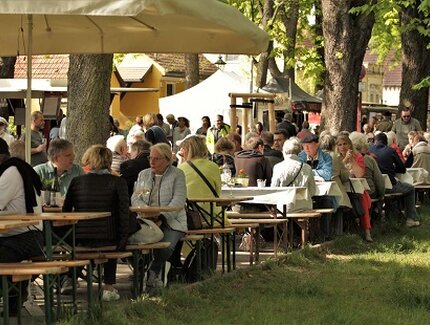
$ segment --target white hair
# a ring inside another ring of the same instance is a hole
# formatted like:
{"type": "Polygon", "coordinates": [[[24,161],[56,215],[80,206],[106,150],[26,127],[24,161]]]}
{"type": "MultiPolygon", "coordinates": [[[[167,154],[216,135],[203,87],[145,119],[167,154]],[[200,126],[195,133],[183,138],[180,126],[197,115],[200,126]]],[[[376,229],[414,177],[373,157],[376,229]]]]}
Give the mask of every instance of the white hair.
{"type": "Polygon", "coordinates": [[[126,142],[124,136],[120,135],[114,135],[114,136],[109,137],[106,143],[106,147],[112,151],[112,152],[116,152],[119,153],[122,146],[126,146],[126,142]]]}

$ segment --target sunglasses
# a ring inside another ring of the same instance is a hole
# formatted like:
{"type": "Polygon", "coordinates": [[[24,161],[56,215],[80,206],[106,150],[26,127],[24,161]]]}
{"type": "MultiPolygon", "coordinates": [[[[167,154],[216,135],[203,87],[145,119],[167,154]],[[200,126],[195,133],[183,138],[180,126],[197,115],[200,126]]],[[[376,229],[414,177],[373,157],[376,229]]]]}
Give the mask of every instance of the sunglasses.
{"type": "Polygon", "coordinates": [[[409,118],[412,116],[410,115],[403,115],[402,118],[409,118]]]}

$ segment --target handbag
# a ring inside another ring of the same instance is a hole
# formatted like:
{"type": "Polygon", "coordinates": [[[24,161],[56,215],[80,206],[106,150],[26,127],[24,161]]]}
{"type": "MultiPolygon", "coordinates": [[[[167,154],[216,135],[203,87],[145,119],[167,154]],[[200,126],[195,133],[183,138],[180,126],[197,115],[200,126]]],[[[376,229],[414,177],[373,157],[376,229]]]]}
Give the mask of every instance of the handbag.
{"type": "Polygon", "coordinates": [[[351,192],[347,192],[347,194],[350,200],[352,208],[352,212],[355,219],[356,218],[361,219],[364,215],[364,211],[361,203],[362,199],[362,194],[358,193],[356,193],[352,183],[350,179],[349,181],[351,189],[351,192]]]}
{"type": "Polygon", "coordinates": [[[189,230],[203,229],[202,218],[202,216],[200,212],[196,206],[196,203],[192,202],[191,202],[187,200],[186,205],[187,225],[189,230]]]}

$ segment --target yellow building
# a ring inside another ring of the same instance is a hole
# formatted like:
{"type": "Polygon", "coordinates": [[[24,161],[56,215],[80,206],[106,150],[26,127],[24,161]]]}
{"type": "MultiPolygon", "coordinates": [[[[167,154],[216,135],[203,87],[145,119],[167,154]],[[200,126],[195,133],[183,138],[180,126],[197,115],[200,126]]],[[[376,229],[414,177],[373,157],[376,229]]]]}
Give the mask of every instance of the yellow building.
{"type": "MultiPolygon", "coordinates": [[[[111,81],[111,88],[121,87],[126,88],[156,88],[157,92],[127,92],[117,93],[112,98],[111,115],[119,120],[122,128],[134,123],[135,116],[152,112],[159,113],[158,98],[164,97],[178,93],[185,90],[185,54],[127,54],[119,65],[114,66],[111,81]]],[[[69,55],[41,55],[33,57],[33,79],[48,79],[67,86],[67,74],[69,63],[69,55]]],[[[199,70],[200,82],[216,72],[217,67],[206,59],[203,55],[199,55],[199,70]]],[[[26,57],[20,56],[17,60],[15,67],[15,79],[26,79],[26,57]]]]}
{"type": "MultiPolygon", "coordinates": [[[[111,83],[111,87],[150,88],[156,88],[159,92],[127,92],[115,97],[112,103],[111,110],[112,116],[120,121],[121,126],[124,127],[127,123],[134,122],[135,116],[159,112],[158,99],[164,97],[178,93],[185,90],[185,58],[183,54],[129,54],[125,56],[123,61],[115,67],[111,83]]],[[[199,69],[200,81],[204,80],[216,71],[216,66],[210,63],[203,55],[199,55],[199,69]]]]}

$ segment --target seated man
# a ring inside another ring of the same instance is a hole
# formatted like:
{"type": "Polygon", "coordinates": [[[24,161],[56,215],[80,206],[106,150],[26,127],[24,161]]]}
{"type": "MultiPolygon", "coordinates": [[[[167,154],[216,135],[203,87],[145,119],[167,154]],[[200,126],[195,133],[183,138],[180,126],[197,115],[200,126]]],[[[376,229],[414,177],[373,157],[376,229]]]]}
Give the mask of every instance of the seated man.
{"type": "Polygon", "coordinates": [[[375,136],[375,144],[369,148],[369,152],[376,156],[377,163],[382,173],[388,175],[392,184],[392,189],[386,189],[386,193],[400,193],[404,194],[404,198],[406,214],[406,226],[409,227],[419,226],[420,224],[418,220],[415,205],[415,189],[413,185],[407,183],[401,182],[395,178],[395,173],[405,173],[406,169],[396,152],[391,148],[387,146],[388,141],[386,134],[380,133],[375,136]]]}
{"type": "Polygon", "coordinates": [[[279,151],[272,148],[274,143],[274,138],[273,134],[267,131],[263,131],[261,134],[261,139],[263,140],[264,146],[264,150],[263,154],[270,162],[272,167],[283,160],[283,156],[282,151],[279,151]]]}
{"type": "Polygon", "coordinates": [[[267,187],[268,185],[268,181],[272,176],[272,168],[268,159],[263,155],[264,145],[262,140],[258,137],[252,137],[245,143],[244,147],[245,149],[236,153],[234,159],[236,174],[237,175],[242,168],[249,178],[249,186],[257,186],[257,179],[263,179],[267,180],[267,187]]]}
{"type": "Polygon", "coordinates": [[[312,168],[308,165],[300,161],[297,155],[299,154],[301,147],[298,139],[293,137],[289,139],[284,143],[283,150],[284,160],[274,166],[272,179],[271,183],[271,187],[297,186],[302,187],[307,187],[311,198],[315,193],[315,182],[312,171],[312,168]]]}
{"type": "MultiPolygon", "coordinates": [[[[31,166],[24,161],[18,158],[10,158],[7,143],[2,139],[0,139],[0,210],[9,213],[13,212],[20,213],[41,213],[41,204],[40,195],[42,185],[40,179],[31,166]]],[[[26,227],[13,229],[0,233],[0,263],[9,262],[18,262],[42,255],[41,248],[43,245],[43,236],[41,232],[35,229],[30,230],[26,227]]],[[[16,315],[19,307],[17,296],[10,296],[9,301],[9,309],[10,315],[16,315]]],[[[22,293],[25,298],[26,285],[22,285],[22,293]]],[[[42,229],[42,223],[37,224],[37,228],[42,229]]],[[[0,212],[0,219],[2,218],[0,212]]]]}
{"type": "MultiPolygon", "coordinates": [[[[311,134],[301,139],[303,150],[299,155],[299,159],[311,166],[315,180],[326,181],[331,181],[333,169],[332,158],[328,153],[323,151],[319,146],[318,140],[319,140],[318,136],[311,134]]],[[[314,208],[337,208],[338,204],[334,197],[330,196],[314,196],[313,199],[314,200],[313,205],[314,208]]],[[[324,214],[321,218],[321,230],[323,239],[330,237],[330,230],[331,214],[324,214]]]]}
{"type": "Polygon", "coordinates": [[[68,188],[73,178],[84,174],[83,169],[78,164],[74,164],[75,155],[73,145],[71,142],[63,139],[56,139],[52,141],[51,140],[48,151],[48,157],[49,161],[34,167],[35,171],[39,175],[41,180],[49,180],[54,179],[55,175],[54,172],[56,171],[58,177],[60,188],[60,192],[63,197],[66,193],[68,188]]]}

